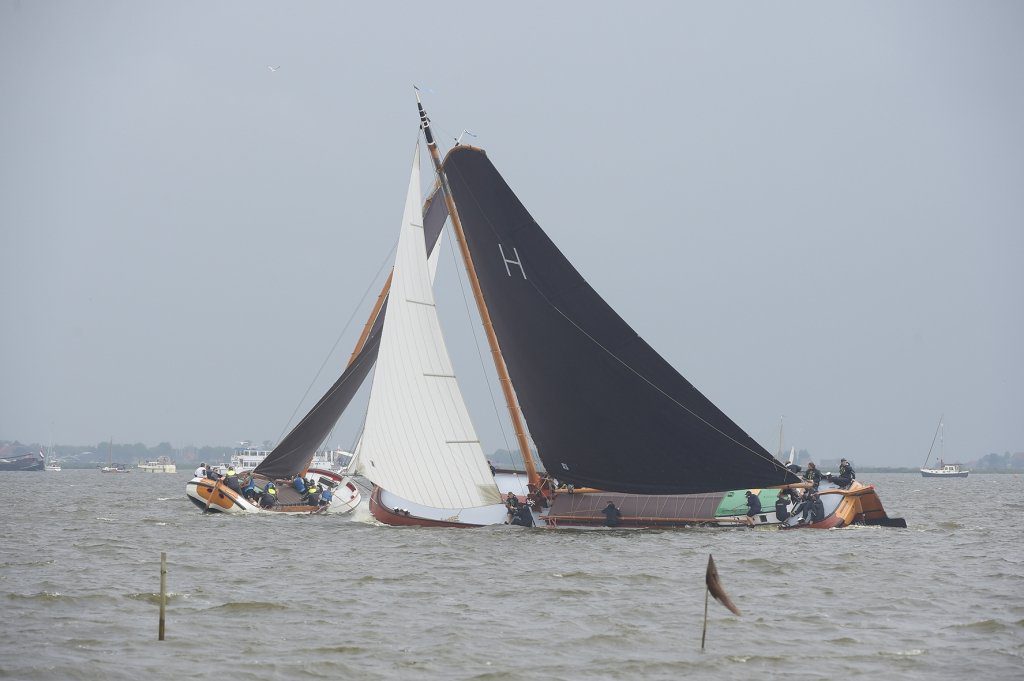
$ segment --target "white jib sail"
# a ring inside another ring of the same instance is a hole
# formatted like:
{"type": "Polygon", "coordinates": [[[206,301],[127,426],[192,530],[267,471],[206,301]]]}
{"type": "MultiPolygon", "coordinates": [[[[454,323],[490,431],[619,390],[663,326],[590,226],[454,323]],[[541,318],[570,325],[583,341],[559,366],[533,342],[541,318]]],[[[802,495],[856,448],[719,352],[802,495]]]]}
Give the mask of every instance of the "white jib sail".
{"type": "Polygon", "coordinates": [[[431,274],[425,251],[420,192],[419,148],[415,154],[380,345],[359,452],[360,471],[376,485],[411,502],[431,507],[459,509],[500,503],[501,499],[469,416],[450,361],[435,308],[431,274]]]}

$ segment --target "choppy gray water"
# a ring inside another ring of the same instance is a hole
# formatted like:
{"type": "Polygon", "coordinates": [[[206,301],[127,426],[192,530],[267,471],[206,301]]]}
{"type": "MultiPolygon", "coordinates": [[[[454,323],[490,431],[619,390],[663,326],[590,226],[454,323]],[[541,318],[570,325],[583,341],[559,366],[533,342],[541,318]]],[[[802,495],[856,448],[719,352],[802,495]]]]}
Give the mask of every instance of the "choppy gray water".
{"type": "Polygon", "coordinates": [[[94,471],[0,474],[9,492],[3,511],[0,566],[0,677],[23,679],[124,679],[233,676],[246,679],[491,679],[754,678],[1022,678],[1024,667],[1024,553],[1020,523],[1024,506],[1024,481],[1018,475],[973,475],[965,480],[926,480],[910,474],[863,475],[876,484],[890,515],[905,516],[911,529],[855,528],[819,532],[766,530],[554,531],[499,527],[473,530],[387,528],[347,516],[288,517],[204,515],[183,496],[187,475],[104,475],[94,471]],[[744,614],[738,619],[712,601],[707,652],[698,650],[704,602],[703,575],[709,551],[714,554],[725,587],[744,614]],[[157,642],[160,551],[168,553],[167,641],[157,642]]]}

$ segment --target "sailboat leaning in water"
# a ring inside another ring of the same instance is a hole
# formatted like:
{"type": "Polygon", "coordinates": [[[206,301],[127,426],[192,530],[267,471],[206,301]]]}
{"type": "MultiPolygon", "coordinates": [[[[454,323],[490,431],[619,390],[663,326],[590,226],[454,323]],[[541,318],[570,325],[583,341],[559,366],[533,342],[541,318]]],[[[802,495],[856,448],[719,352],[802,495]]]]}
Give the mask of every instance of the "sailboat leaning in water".
{"type": "MultiPolygon", "coordinates": [[[[278,494],[272,509],[263,509],[258,502],[226,486],[223,481],[197,476],[187,483],[186,494],[191,501],[204,510],[232,513],[254,513],[263,512],[303,514],[327,512],[348,512],[355,509],[361,498],[358,487],[350,479],[331,470],[310,468],[319,447],[325,441],[376,362],[388,302],[389,278],[376,302],[342,374],[306,415],[252,471],[240,473],[239,487],[244,488],[251,478],[258,495],[265,491],[268,482],[273,482],[278,494]],[[332,491],[332,499],[329,505],[312,504],[291,485],[295,476],[303,476],[332,491]]],[[[426,249],[422,255],[426,260],[432,277],[436,266],[443,225],[447,216],[443,202],[432,201],[432,196],[423,206],[421,214],[426,236],[426,249]]]]}
{"type": "MultiPolygon", "coordinates": [[[[506,510],[500,496],[511,490],[518,503],[531,504],[530,522],[550,527],[584,527],[606,524],[605,507],[611,501],[621,514],[620,526],[747,525],[745,491],[754,490],[773,508],[780,488],[809,487],[733,422],[649,346],[585,281],[529,214],[481,149],[459,144],[441,161],[426,112],[418,101],[422,129],[481,318],[527,474],[525,488],[491,475],[465,406],[443,340],[425,262],[423,231],[415,210],[419,200],[419,167],[414,163],[389,300],[363,433],[356,450],[356,466],[374,485],[369,507],[374,517],[387,524],[470,527],[505,522],[506,510]],[[533,461],[529,436],[548,472],[542,475],[533,461]]],[[[835,501],[820,527],[855,523],[891,524],[872,486],[857,484],[828,492],[835,501]]],[[[773,510],[754,517],[755,524],[779,523],[773,510]]]]}

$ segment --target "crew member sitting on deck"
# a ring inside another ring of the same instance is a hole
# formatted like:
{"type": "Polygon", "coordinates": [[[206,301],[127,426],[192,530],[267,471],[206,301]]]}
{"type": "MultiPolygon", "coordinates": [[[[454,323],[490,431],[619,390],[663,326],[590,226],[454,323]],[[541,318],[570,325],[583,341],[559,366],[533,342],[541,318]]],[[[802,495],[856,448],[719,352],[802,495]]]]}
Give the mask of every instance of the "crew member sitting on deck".
{"type": "Polygon", "coordinates": [[[199,478],[206,478],[206,473],[207,463],[201,463],[199,467],[194,471],[194,477],[199,478]]]}
{"type": "Polygon", "coordinates": [[[316,482],[312,479],[308,481],[307,488],[307,492],[305,500],[306,504],[315,506],[319,505],[321,494],[320,488],[316,482]]]}
{"type": "Polygon", "coordinates": [[[234,467],[229,467],[224,478],[224,485],[237,493],[241,493],[241,489],[237,473],[234,467]]]}
{"type": "Polygon", "coordinates": [[[504,500],[505,505],[507,510],[507,514],[505,523],[508,524],[515,521],[518,508],[520,504],[519,500],[513,492],[509,491],[504,500]]]}
{"type": "Polygon", "coordinates": [[[827,479],[843,489],[849,488],[855,478],[855,472],[848,460],[843,457],[840,461],[839,473],[837,476],[829,475],[827,479]]]}
{"type": "Polygon", "coordinates": [[[307,488],[305,479],[302,477],[301,473],[297,473],[295,477],[292,482],[293,487],[299,494],[305,496],[307,488]]]}
{"type": "Polygon", "coordinates": [[[260,499],[260,505],[262,508],[269,509],[273,507],[277,502],[277,489],[273,482],[268,482],[260,499]]]}
{"type": "Polygon", "coordinates": [[[779,491],[778,499],[775,504],[775,510],[778,522],[785,522],[790,516],[788,505],[788,490],[783,489],[779,491]]]}
{"type": "Polygon", "coordinates": [[[533,527],[535,523],[533,517],[529,504],[523,504],[519,505],[513,514],[511,524],[524,527],[533,527]]]}
{"type": "Polygon", "coordinates": [[[751,526],[754,524],[754,517],[761,513],[762,508],[758,495],[748,490],[746,493],[746,501],[748,508],[747,515],[747,524],[751,526]]]}
{"type": "Polygon", "coordinates": [[[261,493],[255,485],[255,479],[250,473],[248,479],[242,490],[242,494],[248,501],[257,502],[261,493]]]}
{"type": "Polygon", "coordinates": [[[207,465],[205,469],[204,476],[205,477],[212,480],[219,480],[222,476],[215,470],[213,466],[207,465]]]}
{"type": "Polygon", "coordinates": [[[817,489],[820,483],[821,477],[821,473],[813,462],[808,462],[807,467],[802,478],[806,481],[809,481],[813,483],[813,489],[817,489]]]}
{"type": "Polygon", "coordinates": [[[810,493],[802,508],[802,515],[801,522],[812,524],[820,521],[824,519],[824,507],[819,495],[816,491],[810,493]]]}
{"type": "Polygon", "coordinates": [[[324,506],[328,506],[331,504],[333,497],[333,493],[330,488],[324,487],[320,495],[319,505],[322,507],[324,506]]]}
{"type": "Polygon", "coordinates": [[[610,527],[618,527],[622,516],[621,512],[612,501],[609,501],[606,507],[601,512],[606,516],[605,526],[610,527]]]}

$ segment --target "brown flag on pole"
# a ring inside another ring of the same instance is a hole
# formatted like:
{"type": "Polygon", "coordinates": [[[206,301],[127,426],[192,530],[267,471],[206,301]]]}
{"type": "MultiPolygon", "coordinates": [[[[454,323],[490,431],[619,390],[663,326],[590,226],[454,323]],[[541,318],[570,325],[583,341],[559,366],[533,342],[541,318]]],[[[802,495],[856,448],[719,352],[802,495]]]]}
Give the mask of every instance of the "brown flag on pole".
{"type": "Polygon", "coordinates": [[[708,594],[710,594],[737,616],[741,615],[740,611],[732,602],[724,590],[719,579],[718,573],[712,556],[709,553],[709,559],[706,572],[706,594],[705,601],[704,620],[702,632],[701,649],[703,651],[705,644],[707,624],[708,604],[708,594]]]}
{"type": "Polygon", "coordinates": [[[740,611],[732,602],[724,590],[721,584],[713,557],[709,553],[709,559],[706,574],[706,582],[707,588],[711,595],[737,616],[741,615],[740,611]]]}

